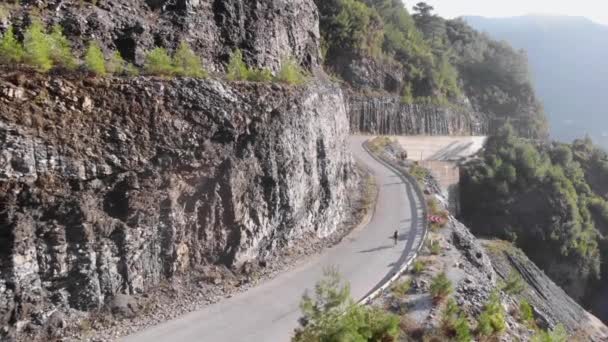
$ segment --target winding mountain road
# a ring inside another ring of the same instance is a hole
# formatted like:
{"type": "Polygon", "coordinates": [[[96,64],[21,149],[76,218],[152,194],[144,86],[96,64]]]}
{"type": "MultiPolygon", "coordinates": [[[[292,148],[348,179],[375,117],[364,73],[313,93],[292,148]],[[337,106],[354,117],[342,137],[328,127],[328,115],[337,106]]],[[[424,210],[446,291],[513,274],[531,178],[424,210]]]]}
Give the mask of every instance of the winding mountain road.
{"type": "Polygon", "coordinates": [[[280,342],[289,340],[300,316],[299,302],[306,289],[312,290],[315,284],[322,276],[325,267],[337,266],[342,276],[350,282],[352,294],[355,299],[363,298],[381,285],[397,271],[413,254],[423,234],[422,206],[411,184],[405,182],[394,172],[373,158],[363,149],[362,144],[367,138],[354,136],[348,141],[353,155],[373,172],[379,187],[379,195],[374,215],[366,226],[355,229],[341,243],[306,261],[300,265],[248,291],[160,325],[122,339],[129,342],[155,342],[218,341],[227,342],[248,341],[280,342]],[[392,234],[398,228],[400,237],[396,246],[393,242],[392,234]]]}

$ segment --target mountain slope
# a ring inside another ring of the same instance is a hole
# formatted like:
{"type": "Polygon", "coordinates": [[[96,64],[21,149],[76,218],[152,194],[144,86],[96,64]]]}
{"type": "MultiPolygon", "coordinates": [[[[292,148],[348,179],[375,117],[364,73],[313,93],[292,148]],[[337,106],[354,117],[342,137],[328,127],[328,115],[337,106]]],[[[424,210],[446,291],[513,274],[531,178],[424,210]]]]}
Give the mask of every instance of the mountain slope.
{"type": "Polygon", "coordinates": [[[606,83],[608,76],[608,27],[597,24],[587,19],[578,17],[544,16],[525,16],[510,18],[501,18],[465,17],[466,21],[475,28],[487,32],[494,38],[505,40],[515,47],[527,51],[537,92],[543,101],[551,126],[551,131],[554,138],[561,140],[569,141],[587,134],[604,147],[608,147],[608,99],[605,95],[608,91],[606,83]]]}
{"type": "MultiPolygon", "coordinates": [[[[402,104],[430,105],[436,108],[461,107],[470,112],[478,112],[486,115],[490,133],[509,119],[520,135],[541,139],[548,135],[546,120],[542,107],[535,94],[530,80],[526,57],[507,44],[495,41],[475,30],[461,20],[447,20],[435,15],[430,7],[416,7],[412,16],[400,1],[388,0],[316,0],[320,14],[320,29],[326,69],[339,76],[354,89],[370,97],[384,96],[381,102],[394,103],[391,98],[402,104]]],[[[395,111],[372,110],[371,115],[387,121],[404,118],[412,109],[404,106],[395,111]]],[[[421,134],[410,131],[397,132],[403,134],[421,134]]]]}

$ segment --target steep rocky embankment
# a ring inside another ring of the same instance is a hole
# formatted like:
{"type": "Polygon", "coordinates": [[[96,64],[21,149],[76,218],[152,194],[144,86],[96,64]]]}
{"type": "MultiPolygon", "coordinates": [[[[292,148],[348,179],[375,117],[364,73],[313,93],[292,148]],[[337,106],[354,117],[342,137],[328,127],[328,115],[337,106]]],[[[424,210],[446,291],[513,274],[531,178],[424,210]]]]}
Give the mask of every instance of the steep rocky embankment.
{"type": "Polygon", "coordinates": [[[580,338],[587,337],[601,342],[608,337],[608,329],[599,319],[588,312],[575,301],[561,288],[555,283],[519,249],[507,242],[496,240],[480,240],[492,262],[495,272],[505,279],[513,272],[519,273],[528,285],[521,295],[533,305],[540,326],[551,327],[561,323],[570,331],[577,333],[580,338]]]}
{"type": "MultiPolygon", "coordinates": [[[[608,337],[608,328],[597,318],[586,311],[558,286],[521,251],[508,242],[497,240],[478,240],[465,225],[446,213],[447,220],[442,224],[432,225],[425,246],[414,263],[411,274],[404,275],[388,293],[376,300],[375,304],[401,316],[401,328],[414,341],[441,341],[454,339],[456,334],[454,323],[450,323],[449,298],[435,299],[430,293],[438,275],[444,272],[453,290],[445,296],[454,300],[457,306],[457,316],[464,317],[472,333],[477,335],[473,340],[528,341],[536,334],[535,329],[554,329],[559,325],[563,326],[573,341],[606,341],[608,337]],[[493,291],[497,291],[499,304],[505,315],[500,319],[504,326],[504,330],[492,336],[481,336],[478,321],[493,291]],[[526,320],[520,306],[524,301],[530,304],[532,317],[526,320]]],[[[427,174],[420,182],[428,196],[430,212],[435,211],[435,215],[447,208],[447,199],[441,194],[439,186],[431,175],[427,174]]],[[[385,156],[391,157],[395,165],[415,169],[414,164],[400,159],[402,149],[395,143],[390,143],[384,148],[385,156]]]]}
{"type": "Polygon", "coordinates": [[[203,60],[205,67],[210,71],[221,70],[229,54],[236,48],[241,48],[248,65],[278,70],[282,59],[292,57],[305,66],[311,68],[316,67],[320,61],[319,44],[320,39],[317,8],[312,0],[245,1],[235,0],[209,1],[193,0],[39,0],[35,1],[21,1],[22,5],[4,5],[7,15],[0,16],[0,28],[4,29],[13,23],[18,33],[23,31],[33,16],[40,17],[47,25],[60,24],[78,51],[83,51],[88,41],[97,40],[105,51],[119,51],[126,60],[142,65],[147,52],[158,46],[173,50],[181,40],[186,40],[203,60]]]}
{"type": "Polygon", "coordinates": [[[355,179],[351,157],[345,143],[349,131],[341,90],[331,85],[316,82],[301,90],[282,86],[185,79],[164,80],[147,78],[121,79],[88,79],[5,72],[0,80],[0,286],[0,322],[5,332],[30,321],[41,325],[55,309],[74,308],[84,310],[98,308],[118,293],[139,293],[203,264],[220,264],[239,269],[256,260],[271,261],[270,255],[306,233],[321,237],[332,233],[343,218],[342,210],[355,179]]]}
{"type": "Polygon", "coordinates": [[[381,96],[370,96],[363,94],[349,94],[348,99],[348,109],[351,131],[357,133],[389,135],[485,135],[489,129],[486,117],[470,108],[462,107],[445,107],[434,105],[412,104],[403,104],[399,97],[389,95],[381,96]]]}

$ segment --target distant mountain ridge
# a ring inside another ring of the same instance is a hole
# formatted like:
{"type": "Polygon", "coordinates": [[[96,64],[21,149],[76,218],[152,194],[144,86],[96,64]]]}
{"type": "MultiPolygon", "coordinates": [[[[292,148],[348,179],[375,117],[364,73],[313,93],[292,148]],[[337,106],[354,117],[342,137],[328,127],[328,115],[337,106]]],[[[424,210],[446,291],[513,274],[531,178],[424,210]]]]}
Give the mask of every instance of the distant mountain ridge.
{"type": "Polygon", "coordinates": [[[488,18],[473,16],[462,17],[472,26],[487,33],[494,38],[507,41],[516,48],[523,49],[527,52],[536,89],[545,106],[546,112],[550,122],[552,136],[558,140],[569,141],[587,134],[604,148],[608,147],[608,26],[601,25],[583,17],[529,15],[520,17],[502,18],[488,18]]]}

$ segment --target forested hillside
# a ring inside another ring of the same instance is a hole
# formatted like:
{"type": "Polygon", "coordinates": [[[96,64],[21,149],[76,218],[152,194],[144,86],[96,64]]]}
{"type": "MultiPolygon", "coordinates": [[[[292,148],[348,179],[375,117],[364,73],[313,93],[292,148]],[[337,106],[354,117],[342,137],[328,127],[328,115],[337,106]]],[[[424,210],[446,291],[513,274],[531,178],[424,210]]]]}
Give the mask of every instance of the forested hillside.
{"type": "Polygon", "coordinates": [[[585,18],[577,17],[532,15],[512,18],[496,18],[466,17],[466,21],[477,29],[487,32],[497,39],[505,40],[517,48],[524,49],[529,56],[531,71],[538,94],[545,106],[551,126],[551,134],[554,138],[568,142],[588,134],[601,146],[608,148],[607,112],[608,102],[606,80],[608,76],[608,26],[597,24],[585,18]]]}
{"type": "Polygon", "coordinates": [[[383,91],[399,95],[404,103],[430,103],[443,106],[452,105],[469,106],[488,115],[492,127],[499,127],[508,119],[521,135],[532,137],[546,137],[547,126],[542,107],[536,98],[529,77],[526,56],[506,44],[495,41],[473,29],[461,20],[446,20],[433,14],[433,8],[425,3],[418,3],[414,8],[415,13],[411,16],[400,0],[315,0],[320,11],[321,21],[322,46],[326,68],[342,78],[355,88],[370,92],[383,91]]]}
{"type": "Polygon", "coordinates": [[[575,141],[572,145],[557,143],[540,145],[514,136],[510,127],[506,125],[497,136],[490,138],[481,159],[465,165],[461,182],[462,216],[469,226],[478,234],[512,240],[526,252],[531,259],[574,298],[597,310],[597,314],[606,319],[606,312],[600,312],[601,306],[591,305],[601,299],[601,288],[606,286],[608,246],[605,237],[608,232],[608,194],[605,182],[608,177],[608,156],[587,139],[575,141]]]}

